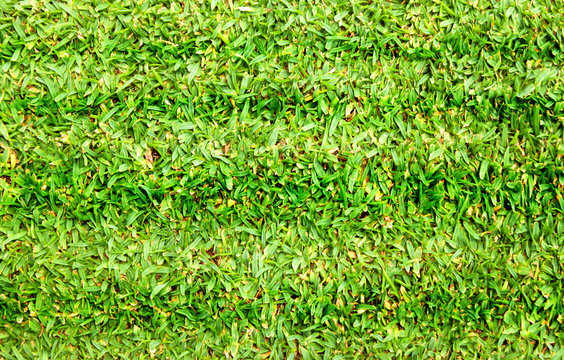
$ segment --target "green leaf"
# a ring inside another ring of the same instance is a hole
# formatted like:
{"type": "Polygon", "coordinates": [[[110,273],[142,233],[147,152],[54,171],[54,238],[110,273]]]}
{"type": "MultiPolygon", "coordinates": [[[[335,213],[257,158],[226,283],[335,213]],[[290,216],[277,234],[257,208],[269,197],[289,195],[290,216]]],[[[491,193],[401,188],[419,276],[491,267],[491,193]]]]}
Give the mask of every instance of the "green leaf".
{"type": "Polygon", "coordinates": [[[8,131],[4,123],[0,119],[0,133],[6,140],[11,141],[11,139],[9,135],[8,131]]]}

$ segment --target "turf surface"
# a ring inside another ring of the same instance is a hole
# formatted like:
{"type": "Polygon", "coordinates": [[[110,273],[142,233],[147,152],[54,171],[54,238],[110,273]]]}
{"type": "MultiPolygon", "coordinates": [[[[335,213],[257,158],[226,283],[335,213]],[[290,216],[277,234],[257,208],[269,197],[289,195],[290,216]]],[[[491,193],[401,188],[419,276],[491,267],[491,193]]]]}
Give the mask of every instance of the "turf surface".
{"type": "Polygon", "coordinates": [[[2,0],[0,12],[0,359],[160,358],[347,359],[564,358],[564,224],[563,121],[564,7],[562,1],[339,1],[200,1],[2,0]]]}

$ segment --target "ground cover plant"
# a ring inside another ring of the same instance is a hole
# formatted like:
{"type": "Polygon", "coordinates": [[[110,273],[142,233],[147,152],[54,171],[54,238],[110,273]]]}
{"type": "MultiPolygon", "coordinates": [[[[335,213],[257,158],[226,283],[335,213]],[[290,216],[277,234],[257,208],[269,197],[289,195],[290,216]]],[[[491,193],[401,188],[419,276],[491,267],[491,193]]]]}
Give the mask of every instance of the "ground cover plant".
{"type": "Polygon", "coordinates": [[[484,0],[462,1],[250,1],[2,0],[0,12],[0,359],[160,358],[307,359],[477,359],[563,358],[564,278],[563,70],[564,8],[561,1],[484,0]]]}

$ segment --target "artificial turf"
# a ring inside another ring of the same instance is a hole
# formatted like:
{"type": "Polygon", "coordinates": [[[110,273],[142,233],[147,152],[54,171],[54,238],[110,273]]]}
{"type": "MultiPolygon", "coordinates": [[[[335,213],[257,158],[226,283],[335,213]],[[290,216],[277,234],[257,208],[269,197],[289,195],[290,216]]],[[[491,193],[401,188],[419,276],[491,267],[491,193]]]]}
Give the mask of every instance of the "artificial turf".
{"type": "Polygon", "coordinates": [[[335,0],[309,1],[1,0],[0,13],[0,359],[210,359],[478,359],[564,358],[564,218],[563,127],[564,3],[550,0],[395,1],[335,0]]]}

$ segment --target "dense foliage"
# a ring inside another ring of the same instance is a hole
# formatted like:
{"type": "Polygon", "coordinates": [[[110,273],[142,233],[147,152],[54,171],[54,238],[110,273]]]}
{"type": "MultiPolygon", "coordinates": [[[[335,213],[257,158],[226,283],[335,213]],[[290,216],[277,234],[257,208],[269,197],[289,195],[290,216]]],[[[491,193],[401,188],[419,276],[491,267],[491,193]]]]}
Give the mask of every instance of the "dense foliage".
{"type": "Polygon", "coordinates": [[[564,224],[563,121],[564,6],[561,1],[540,0],[406,1],[265,1],[1,0],[0,15],[0,359],[105,358],[214,358],[297,359],[562,358],[564,354],[564,224]]]}

